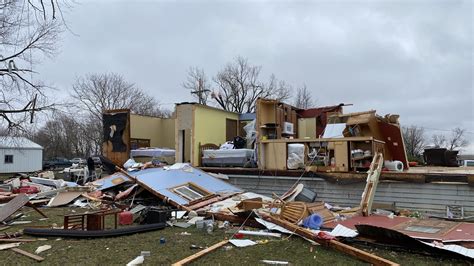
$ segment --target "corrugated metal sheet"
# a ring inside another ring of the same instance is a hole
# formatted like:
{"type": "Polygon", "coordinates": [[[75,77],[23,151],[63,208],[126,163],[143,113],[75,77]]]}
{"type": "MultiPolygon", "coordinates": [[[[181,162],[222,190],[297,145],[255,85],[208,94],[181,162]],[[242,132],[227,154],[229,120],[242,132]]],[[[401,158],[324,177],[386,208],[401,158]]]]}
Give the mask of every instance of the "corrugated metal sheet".
{"type": "MultiPolygon", "coordinates": [[[[398,209],[405,209],[421,211],[433,214],[444,215],[446,212],[446,205],[460,205],[464,207],[465,212],[465,216],[474,215],[474,188],[464,184],[433,183],[419,184],[415,183],[393,182],[380,182],[375,195],[375,202],[380,203],[386,203],[390,204],[395,202],[398,209]]],[[[336,184],[327,182],[319,178],[302,178],[300,182],[317,193],[318,199],[334,205],[347,206],[358,206],[360,202],[365,183],[343,184],[336,184]]],[[[290,177],[249,176],[239,175],[229,175],[229,182],[246,190],[269,196],[274,192],[280,196],[289,189],[295,182],[298,178],[290,177]]]]}
{"type": "Polygon", "coordinates": [[[42,165],[43,149],[12,149],[0,148],[0,173],[8,173],[27,172],[31,172],[38,171],[42,169],[42,165]],[[13,163],[5,163],[5,155],[13,155],[13,163]]]}

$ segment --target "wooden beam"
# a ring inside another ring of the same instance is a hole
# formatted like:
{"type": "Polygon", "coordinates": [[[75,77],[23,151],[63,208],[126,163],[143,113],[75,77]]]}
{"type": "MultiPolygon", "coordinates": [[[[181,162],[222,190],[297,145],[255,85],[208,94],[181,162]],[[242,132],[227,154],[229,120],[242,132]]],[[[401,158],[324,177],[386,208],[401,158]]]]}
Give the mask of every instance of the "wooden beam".
{"type": "Polygon", "coordinates": [[[399,264],[364,251],[342,243],[338,241],[333,239],[331,240],[318,238],[316,234],[311,231],[289,222],[266,214],[262,214],[262,218],[267,221],[271,222],[283,227],[288,230],[297,234],[305,238],[310,239],[322,245],[333,248],[358,259],[375,265],[389,265],[394,266],[399,264]]]}
{"type": "Polygon", "coordinates": [[[181,260],[172,264],[172,266],[179,266],[187,264],[211,252],[225,245],[230,241],[228,240],[224,240],[211,246],[199,252],[181,260]]]}
{"type": "Polygon", "coordinates": [[[44,259],[44,258],[34,254],[28,252],[18,248],[11,248],[13,249],[9,249],[15,252],[23,255],[33,259],[39,262],[43,261],[44,259]]]}
{"type": "Polygon", "coordinates": [[[42,216],[45,218],[48,218],[42,211],[33,204],[29,202],[24,206],[32,207],[30,208],[32,208],[42,216]]]}
{"type": "Polygon", "coordinates": [[[38,240],[36,239],[28,239],[16,238],[12,238],[10,239],[0,239],[0,242],[9,242],[7,243],[14,242],[34,242],[38,240]]]}

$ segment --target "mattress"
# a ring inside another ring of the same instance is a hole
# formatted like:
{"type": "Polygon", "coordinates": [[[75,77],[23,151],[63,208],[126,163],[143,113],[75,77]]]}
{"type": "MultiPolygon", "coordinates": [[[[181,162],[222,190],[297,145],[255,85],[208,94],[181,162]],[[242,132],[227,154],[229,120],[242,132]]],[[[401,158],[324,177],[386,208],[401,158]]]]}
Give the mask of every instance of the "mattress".
{"type": "Polygon", "coordinates": [[[255,167],[251,164],[250,163],[250,159],[249,159],[245,157],[228,157],[226,158],[202,158],[202,164],[203,166],[214,167],[255,167]]]}
{"type": "Polygon", "coordinates": [[[149,157],[174,157],[175,155],[175,150],[171,149],[157,148],[151,148],[149,149],[139,149],[131,150],[131,156],[134,157],[138,157],[142,156],[149,157]]]}
{"type": "Polygon", "coordinates": [[[255,151],[252,149],[224,149],[222,150],[203,150],[203,158],[241,158],[250,159],[255,151]]]}

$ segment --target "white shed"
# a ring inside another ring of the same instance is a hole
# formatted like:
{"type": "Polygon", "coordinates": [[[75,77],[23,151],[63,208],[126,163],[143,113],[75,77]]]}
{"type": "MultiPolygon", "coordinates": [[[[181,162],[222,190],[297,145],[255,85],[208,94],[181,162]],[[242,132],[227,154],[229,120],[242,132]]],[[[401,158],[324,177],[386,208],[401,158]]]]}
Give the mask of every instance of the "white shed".
{"type": "Polygon", "coordinates": [[[0,136],[0,173],[34,172],[42,169],[43,151],[43,147],[24,137],[10,137],[0,136]]]}

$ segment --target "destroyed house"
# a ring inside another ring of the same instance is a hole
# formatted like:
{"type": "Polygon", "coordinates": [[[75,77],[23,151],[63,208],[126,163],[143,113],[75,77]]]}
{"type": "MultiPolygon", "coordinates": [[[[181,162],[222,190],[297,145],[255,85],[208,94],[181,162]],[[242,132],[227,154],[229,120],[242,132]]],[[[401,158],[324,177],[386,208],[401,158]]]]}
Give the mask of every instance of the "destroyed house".
{"type": "MultiPolygon", "coordinates": [[[[474,170],[467,168],[457,170],[422,167],[409,168],[400,127],[398,115],[390,115],[380,116],[373,110],[355,113],[343,113],[343,104],[303,110],[275,100],[258,99],[255,114],[238,114],[195,103],[177,103],[174,115],[174,139],[177,162],[186,162],[207,172],[226,174],[231,184],[269,196],[273,193],[283,193],[296,180],[303,180],[308,187],[317,192],[319,199],[337,204],[357,204],[360,200],[360,194],[366,179],[366,173],[377,153],[382,155],[384,161],[380,176],[381,181],[375,201],[382,204],[396,204],[398,208],[409,208],[441,214],[446,211],[447,205],[456,206],[462,205],[467,213],[474,211],[474,203],[469,196],[473,189],[469,184],[474,184],[474,170]],[[246,142],[235,142],[236,136],[244,138],[246,142]],[[230,145],[229,141],[234,141],[238,147],[230,145]],[[440,193],[445,196],[437,197],[440,193]]],[[[130,153],[124,155],[118,165],[122,165],[130,157],[130,153]]],[[[132,132],[136,131],[133,120],[130,120],[132,132]]],[[[126,134],[123,141],[127,143],[126,134]]]]}

